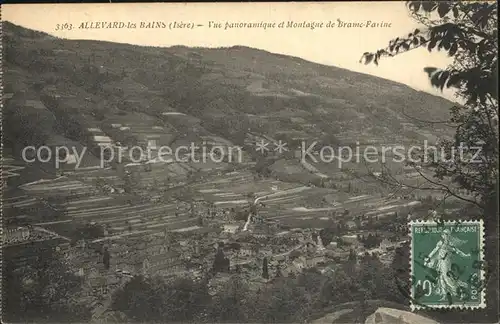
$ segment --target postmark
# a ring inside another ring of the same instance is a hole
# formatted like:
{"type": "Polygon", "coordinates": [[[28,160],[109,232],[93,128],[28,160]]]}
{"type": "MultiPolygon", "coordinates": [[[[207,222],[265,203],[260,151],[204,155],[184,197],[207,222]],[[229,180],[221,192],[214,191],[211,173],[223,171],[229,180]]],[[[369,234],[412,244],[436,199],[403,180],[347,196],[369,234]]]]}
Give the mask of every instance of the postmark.
{"type": "Polygon", "coordinates": [[[411,240],[410,264],[411,270],[411,297],[410,301],[412,309],[431,308],[447,309],[452,308],[459,308],[478,309],[486,307],[484,253],[484,243],[483,239],[484,227],[482,219],[471,221],[413,221],[409,223],[411,240]]]}

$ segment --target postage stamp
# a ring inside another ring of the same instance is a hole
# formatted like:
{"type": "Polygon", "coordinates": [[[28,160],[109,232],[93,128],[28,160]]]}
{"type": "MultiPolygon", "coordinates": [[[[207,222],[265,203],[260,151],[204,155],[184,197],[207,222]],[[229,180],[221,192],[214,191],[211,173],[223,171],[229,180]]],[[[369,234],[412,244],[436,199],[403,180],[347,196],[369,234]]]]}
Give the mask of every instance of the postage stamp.
{"type": "Polygon", "coordinates": [[[473,221],[420,221],[410,222],[411,249],[410,257],[411,275],[411,309],[432,308],[486,308],[486,298],[484,290],[485,279],[484,262],[484,244],[483,237],[484,229],[482,219],[473,221]]]}

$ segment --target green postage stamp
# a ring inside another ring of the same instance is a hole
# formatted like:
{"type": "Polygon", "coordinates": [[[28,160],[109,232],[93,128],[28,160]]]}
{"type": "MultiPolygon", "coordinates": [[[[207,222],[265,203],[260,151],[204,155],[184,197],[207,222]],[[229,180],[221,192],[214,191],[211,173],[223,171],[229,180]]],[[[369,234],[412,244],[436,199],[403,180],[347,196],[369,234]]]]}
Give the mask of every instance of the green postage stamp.
{"type": "Polygon", "coordinates": [[[486,307],[484,288],[485,275],[483,262],[484,248],[483,236],[484,230],[482,220],[476,221],[441,221],[420,221],[410,222],[411,247],[410,259],[411,273],[411,309],[430,308],[482,308],[486,307]]]}

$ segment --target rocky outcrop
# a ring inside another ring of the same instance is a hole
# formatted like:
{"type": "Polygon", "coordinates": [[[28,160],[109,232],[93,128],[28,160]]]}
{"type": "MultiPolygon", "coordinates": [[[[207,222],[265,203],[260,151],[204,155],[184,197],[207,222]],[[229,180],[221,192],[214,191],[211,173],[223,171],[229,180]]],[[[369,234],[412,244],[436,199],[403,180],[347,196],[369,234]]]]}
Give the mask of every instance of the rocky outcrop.
{"type": "Polygon", "coordinates": [[[423,324],[439,324],[439,323],[429,318],[413,313],[407,311],[399,310],[391,308],[380,307],[371,315],[366,319],[365,324],[423,324]]]}

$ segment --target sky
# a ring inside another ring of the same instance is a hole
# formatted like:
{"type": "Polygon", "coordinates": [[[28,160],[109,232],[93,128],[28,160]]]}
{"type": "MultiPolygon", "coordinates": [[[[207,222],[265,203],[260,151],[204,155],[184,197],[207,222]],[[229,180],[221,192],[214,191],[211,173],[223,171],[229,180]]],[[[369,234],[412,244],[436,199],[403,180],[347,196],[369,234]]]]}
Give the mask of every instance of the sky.
{"type": "Polygon", "coordinates": [[[174,3],[66,4],[18,4],[2,6],[2,19],[24,27],[45,32],[59,37],[71,39],[90,39],[151,46],[170,46],[179,45],[203,47],[219,47],[242,45],[303,58],[310,61],[339,67],[384,78],[403,83],[413,88],[454,100],[451,91],[442,92],[431,87],[427,74],[422,70],[428,66],[443,68],[452,61],[445,53],[437,52],[430,53],[425,49],[418,49],[390,58],[382,59],[378,66],[361,64],[359,61],[363,53],[386,47],[390,39],[406,35],[420,26],[410,16],[404,2],[369,2],[292,3],[174,3]],[[283,21],[323,23],[323,28],[242,28],[224,29],[225,23],[254,22],[279,23],[283,21]],[[139,27],[140,23],[163,22],[167,28],[130,28],[91,29],[77,28],[86,22],[115,22],[134,23],[139,27]],[[339,20],[345,23],[364,23],[368,21],[391,27],[338,27],[339,20]],[[192,29],[171,29],[167,26],[174,22],[179,22],[203,25],[192,29]],[[72,24],[72,30],[56,30],[58,24],[72,24]],[[209,21],[221,23],[223,28],[209,28],[209,21]],[[335,23],[335,27],[326,27],[330,21],[335,23]]]}

